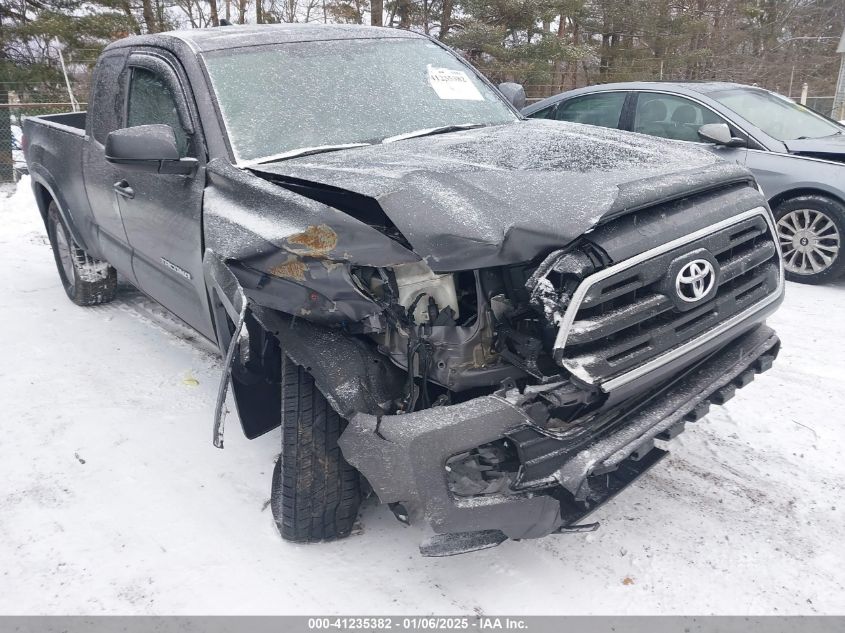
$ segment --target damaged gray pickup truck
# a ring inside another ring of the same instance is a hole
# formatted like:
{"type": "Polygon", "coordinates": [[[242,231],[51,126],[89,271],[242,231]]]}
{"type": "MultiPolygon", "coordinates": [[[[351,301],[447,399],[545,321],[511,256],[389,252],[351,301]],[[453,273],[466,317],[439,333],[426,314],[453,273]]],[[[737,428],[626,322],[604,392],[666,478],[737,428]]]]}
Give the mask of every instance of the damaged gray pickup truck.
{"type": "Polygon", "coordinates": [[[407,31],[345,26],[279,26],[221,28],[133,37],[109,45],[96,65],[88,112],[29,118],[25,123],[26,153],[35,193],[67,295],[80,306],[104,303],[116,294],[117,272],[217,344],[224,358],[213,440],[222,447],[224,404],[230,384],[243,430],[250,439],[281,426],[282,445],[272,484],[272,509],[283,538],[301,543],[349,536],[363,498],[373,492],[402,521],[427,525],[423,554],[446,555],[588,527],[578,522],[666,454],[654,442],[669,440],[771,365],[780,342],[763,321],[783,299],[783,273],[770,212],[750,173],[705,151],[639,135],[580,125],[526,119],[474,69],[439,43],[407,31]]]}

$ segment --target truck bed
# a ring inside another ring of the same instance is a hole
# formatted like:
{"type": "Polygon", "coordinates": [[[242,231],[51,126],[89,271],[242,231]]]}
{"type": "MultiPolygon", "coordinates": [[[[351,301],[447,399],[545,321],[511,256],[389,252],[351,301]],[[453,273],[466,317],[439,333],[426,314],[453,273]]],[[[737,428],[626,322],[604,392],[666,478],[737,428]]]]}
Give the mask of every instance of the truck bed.
{"type": "Polygon", "coordinates": [[[51,197],[56,199],[62,211],[69,216],[68,225],[75,241],[81,246],[87,247],[93,226],[91,213],[84,182],[82,162],[86,131],[86,112],[71,112],[51,115],[28,117],[23,122],[24,134],[27,140],[26,158],[30,173],[40,176],[40,180],[48,189],[51,197]]]}
{"type": "Polygon", "coordinates": [[[27,120],[37,121],[44,124],[61,129],[72,134],[84,134],[86,127],[86,112],[70,112],[58,114],[28,117],[27,120]]]}

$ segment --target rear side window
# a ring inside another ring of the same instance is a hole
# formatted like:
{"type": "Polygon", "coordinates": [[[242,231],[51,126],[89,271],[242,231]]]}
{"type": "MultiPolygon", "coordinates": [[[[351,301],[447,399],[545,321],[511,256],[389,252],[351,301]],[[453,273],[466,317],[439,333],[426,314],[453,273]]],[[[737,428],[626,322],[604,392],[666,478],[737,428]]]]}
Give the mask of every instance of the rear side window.
{"type": "Polygon", "coordinates": [[[164,80],[157,74],[144,68],[134,67],[132,71],[129,90],[127,113],[127,127],[154,124],[167,124],[173,128],[180,156],[184,157],[188,155],[189,139],[181,123],[173,94],[164,80]]]}
{"type": "Polygon", "coordinates": [[[550,118],[555,106],[553,105],[542,109],[529,115],[528,114],[529,118],[533,118],[544,119],[550,118]]]}
{"type": "Polygon", "coordinates": [[[581,123],[611,128],[618,128],[627,92],[607,92],[586,95],[569,100],[560,104],[557,109],[555,116],[557,120],[581,123]]]}
{"type": "Polygon", "coordinates": [[[108,134],[118,128],[120,124],[123,99],[123,91],[121,90],[120,77],[124,64],[124,58],[123,54],[106,55],[98,62],[89,100],[90,104],[88,115],[91,119],[91,129],[93,137],[100,143],[104,144],[108,134]]]}

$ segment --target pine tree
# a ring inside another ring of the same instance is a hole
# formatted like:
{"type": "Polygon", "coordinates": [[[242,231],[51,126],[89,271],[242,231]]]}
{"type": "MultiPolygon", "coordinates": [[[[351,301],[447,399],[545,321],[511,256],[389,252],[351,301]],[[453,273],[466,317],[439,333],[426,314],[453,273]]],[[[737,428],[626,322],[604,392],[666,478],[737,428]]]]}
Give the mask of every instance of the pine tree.
{"type": "MultiPolygon", "coordinates": [[[[22,115],[37,113],[40,111],[8,107],[11,93],[21,102],[37,103],[69,100],[59,58],[61,51],[69,72],[87,76],[91,66],[103,47],[115,39],[140,31],[140,27],[128,0],[18,0],[0,4],[0,102],[4,110],[18,124],[22,115]]],[[[11,143],[6,140],[6,125],[0,128],[0,181],[10,179],[11,143]]],[[[82,101],[88,95],[80,95],[82,101]]]]}

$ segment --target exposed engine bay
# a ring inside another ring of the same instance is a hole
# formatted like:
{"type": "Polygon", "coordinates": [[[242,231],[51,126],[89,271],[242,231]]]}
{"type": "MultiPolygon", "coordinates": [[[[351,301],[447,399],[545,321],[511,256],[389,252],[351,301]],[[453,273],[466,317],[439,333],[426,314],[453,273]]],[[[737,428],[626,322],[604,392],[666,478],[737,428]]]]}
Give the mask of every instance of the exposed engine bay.
{"type": "Polygon", "coordinates": [[[479,394],[478,389],[496,387],[506,380],[523,386],[548,384],[562,380],[566,373],[554,361],[550,352],[557,330],[555,323],[546,317],[547,303],[569,292],[565,287],[551,288],[548,279],[532,294],[526,286],[538,272],[537,266],[514,266],[436,275],[423,261],[387,269],[357,268],[351,273],[362,291],[369,294],[383,309],[385,325],[381,332],[367,333],[379,350],[409,374],[406,392],[396,411],[409,412],[434,406],[459,402],[479,394]]]}

